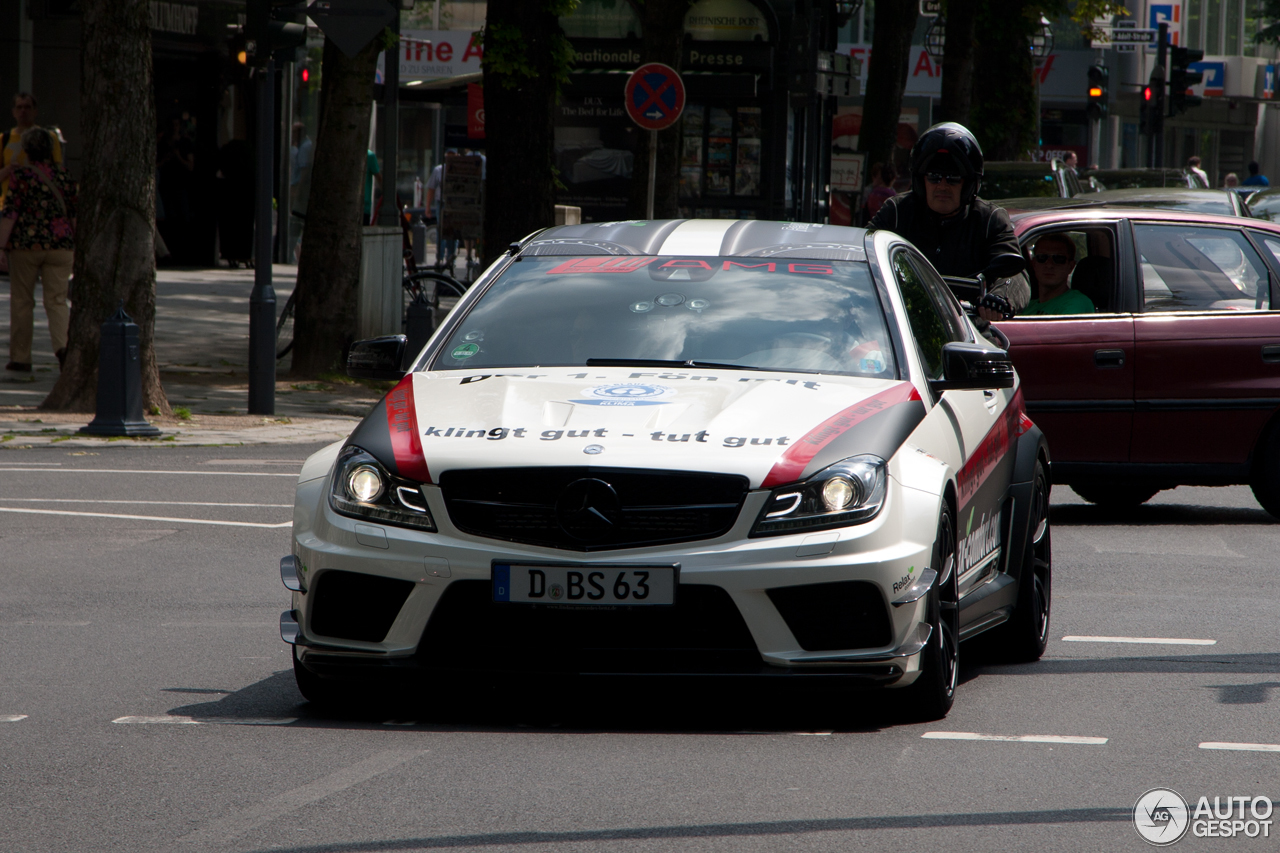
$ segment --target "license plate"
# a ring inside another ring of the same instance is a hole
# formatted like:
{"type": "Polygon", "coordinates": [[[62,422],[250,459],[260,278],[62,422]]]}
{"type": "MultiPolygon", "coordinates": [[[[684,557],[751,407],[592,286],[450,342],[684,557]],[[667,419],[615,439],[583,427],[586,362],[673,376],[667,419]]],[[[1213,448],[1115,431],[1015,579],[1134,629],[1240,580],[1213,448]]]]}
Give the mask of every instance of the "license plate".
{"type": "Polygon", "coordinates": [[[677,568],[673,566],[578,566],[494,564],[492,572],[492,592],[494,602],[581,606],[668,606],[674,604],[677,568]]]}

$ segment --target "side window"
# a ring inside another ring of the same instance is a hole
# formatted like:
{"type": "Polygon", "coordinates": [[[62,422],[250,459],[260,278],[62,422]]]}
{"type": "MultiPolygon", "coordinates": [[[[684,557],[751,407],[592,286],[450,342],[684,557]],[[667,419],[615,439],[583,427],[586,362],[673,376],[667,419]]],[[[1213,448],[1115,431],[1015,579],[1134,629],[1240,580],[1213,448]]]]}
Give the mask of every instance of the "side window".
{"type": "Polygon", "coordinates": [[[1143,274],[1144,308],[1145,312],[1240,310],[1266,310],[1269,306],[1269,280],[1266,266],[1242,233],[1235,229],[1135,224],[1134,231],[1143,274]]]}
{"type": "Polygon", "coordinates": [[[1280,265],[1280,239],[1267,235],[1262,235],[1257,232],[1251,231],[1250,233],[1254,236],[1257,241],[1264,244],[1272,256],[1277,265],[1280,265]]]}
{"type": "Polygon", "coordinates": [[[958,301],[945,282],[933,267],[919,256],[910,255],[908,261],[919,276],[941,316],[948,335],[948,341],[970,341],[969,329],[963,318],[963,311],[958,301]]]}
{"type": "Polygon", "coordinates": [[[942,350],[945,343],[956,340],[964,340],[963,331],[957,338],[955,328],[931,296],[923,278],[910,262],[906,251],[898,251],[893,256],[893,267],[899,285],[912,333],[916,341],[926,374],[928,379],[941,379],[943,367],[942,350]]]}
{"type": "Polygon", "coordinates": [[[1092,227],[1079,230],[1037,232],[1023,246],[1033,302],[1022,315],[1049,315],[1111,313],[1115,311],[1116,241],[1114,232],[1108,227],[1092,227]]]}

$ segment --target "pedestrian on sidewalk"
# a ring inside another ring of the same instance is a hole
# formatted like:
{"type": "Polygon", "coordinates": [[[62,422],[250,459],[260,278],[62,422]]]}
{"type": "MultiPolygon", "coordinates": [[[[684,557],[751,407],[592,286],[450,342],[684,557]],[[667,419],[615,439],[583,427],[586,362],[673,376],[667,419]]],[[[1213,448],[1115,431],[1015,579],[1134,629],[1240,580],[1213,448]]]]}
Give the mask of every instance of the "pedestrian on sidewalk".
{"type": "Polygon", "coordinates": [[[1247,165],[1249,176],[1241,182],[1241,186],[1258,187],[1269,187],[1269,179],[1260,173],[1260,166],[1256,161],[1252,161],[1247,165]]]}
{"type": "Polygon", "coordinates": [[[10,173],[4,202],[0,210],[0,250],[7,250],[10,270],[10,359],[6,367],[8,371],[31,372],[35,282],[38,275],[42,282],[43,300],[54,350],[61,367],[65,359],[69,318],[67,299],[68,282],[72,272],[77,185],[65,168],[53,160],[53,148],[50,133],[34,126],[23,134],[21,140],[27,165],[15,167],[10,173]]]}
{"type": "Polygon", "coordinates": [[[1187,166],[1188,170],[1198,178],[1202,186],[1206,188],[1210,187],[1208,176],[1201,166],[1202,162],[1201,157],[1193,155],[1189,157],[1187,166]]]}
{"type": "MultiPolygon", "coordinates": [[[[25,165],[27,161],[21,146],[21,134],[34,127],[37,113],[35,96],[28,92],[19,92],[14,95],[12,110],[16,125],[13,129],[0,134],[0,205],[3,205],[10,173],[15,165],[25,165]]],[[[60,136],[50,130],[53,144],[55,162],[62,163],[63,159],[60,136]]],[[[7,272],[7,267],[0,257],[0,273],[7,272]]]]}

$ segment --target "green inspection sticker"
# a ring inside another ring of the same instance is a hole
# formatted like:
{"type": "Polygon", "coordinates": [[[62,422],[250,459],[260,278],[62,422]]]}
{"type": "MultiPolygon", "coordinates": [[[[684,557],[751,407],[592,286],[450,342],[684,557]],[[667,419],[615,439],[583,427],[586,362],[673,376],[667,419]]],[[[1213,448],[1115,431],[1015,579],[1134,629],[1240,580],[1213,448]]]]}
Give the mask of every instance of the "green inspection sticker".
{"type": "Polygon", "coordinates": [[[465,360],[477,354],[480,350],[479,345],[474,343],[468,343],[455,347],[451,353],[451,357],[456,360],[465,360]]]}

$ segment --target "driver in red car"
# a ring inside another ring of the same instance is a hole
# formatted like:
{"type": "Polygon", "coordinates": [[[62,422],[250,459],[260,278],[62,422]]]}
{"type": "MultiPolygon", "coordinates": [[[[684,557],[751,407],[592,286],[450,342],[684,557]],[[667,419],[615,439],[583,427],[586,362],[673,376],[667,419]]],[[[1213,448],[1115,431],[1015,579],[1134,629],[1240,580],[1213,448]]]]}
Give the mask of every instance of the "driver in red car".
{"type": "Polygon", "coordinates": [[[942,275],[973,277],[981,275],[987,284],[987,296],[977,305],[980,318],[989,321],[1005,319],[1023,311],[1030,298],[1030,287],[1023,273],[1025,266],[1008,212],[978,197],[985,160],[978,142],[968,129],[957,123],[941,123],[930,128],[917,140],[911,155],[912,190],[885,201],[869,224],[869,228],[893,230],[914,244],[942,275]]]}
{"type": "Polygon", "coordinates": [[[1038,289],[1037,298],[1031,300],[1021,314],[1026,315],[1047,315],[1092,314],[1095,310],[1095,306],[1088,296],[1070,287],[1069,279],[1076,266],[1075,258],[1076,246],[1070,238],[1062,234],[1048,234],[1038,239],[1031,253],[1032,273],[1038,289]]]}

